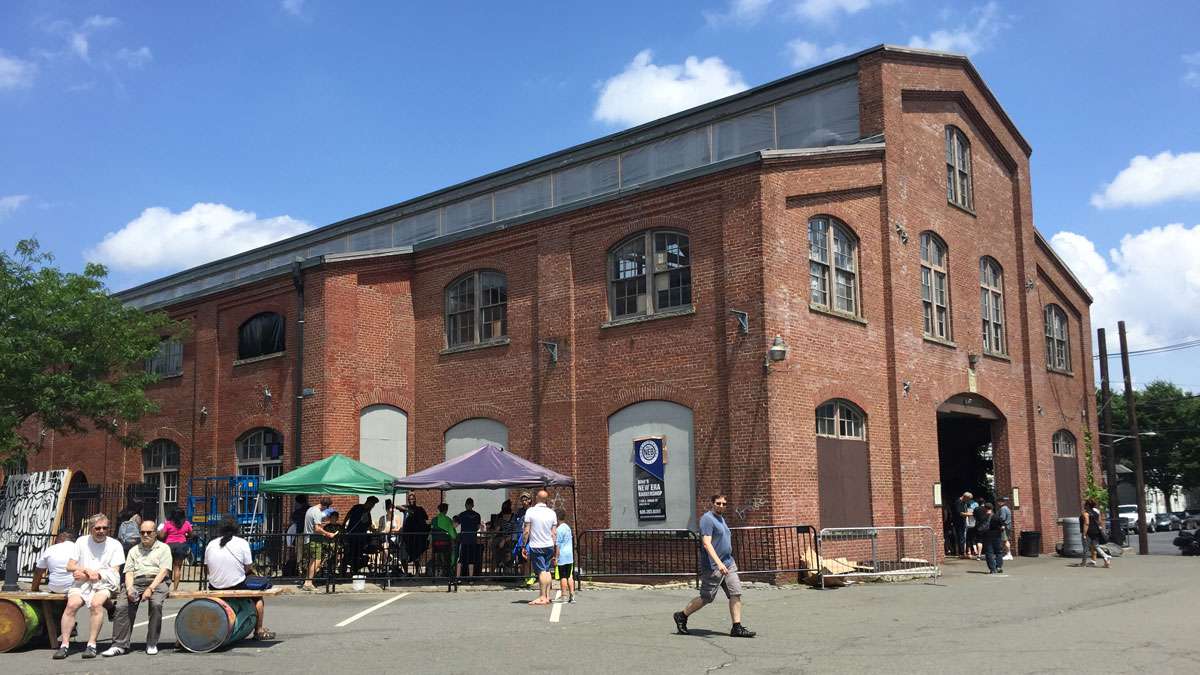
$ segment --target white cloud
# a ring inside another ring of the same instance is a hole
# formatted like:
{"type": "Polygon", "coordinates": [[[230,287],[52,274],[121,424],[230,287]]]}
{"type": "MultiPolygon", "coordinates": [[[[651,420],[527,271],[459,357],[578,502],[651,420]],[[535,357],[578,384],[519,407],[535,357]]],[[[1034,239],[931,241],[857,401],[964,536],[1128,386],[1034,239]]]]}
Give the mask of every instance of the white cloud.
{"type": "Polygon", "coordinates": [[[7,89],[27,88],[31,86],[36,73],[36,64],[13,57],[7,57],[0,51],[0,91],[7,89]]]}
{"type": "MultiPolygon", "coordinates": [[[[819,23],[831,23],[843,14],[849,16],[863,11],[880,0],[784,0],[775,5],[784,4],[788,7],[780,12],[792,18],[819,23]]],[[[741,25],[755,25],[764,18],[774,0],[729,0],[728,10],[721,12],[704,11],[703,15],[710,26],[734,23],[741,25]]]]}
{"type": "Polygon", "coordinates": [[[1184,55],[1181,57],[1186,66],[1185,73],[1182,79],[1185,84],[1195,87],[1200,88],[1200,51],[1184,55]]]}
{"type": "Polygon", "coordinates": [[[70,49],[85,62],[90,62],[90,44],[89,39],[91,35],[100,30],[119,25],[119,19],[98,15],[93,15],[85,20],[78,29],[72,31],[68,37],[70,49]]]}
{"type": "Polygon", "coordinates": [[[118,231],[106,234],[102,242],[85,253],[87,259],[105,264],[118,271],[176,270],[187,268],[254,248],[310,230],[309,224],[286,215],[260,220],[255,213],[237,210],[223,204],[197,203],[185,211],[175,213],[164,207],[149,207],[118,231]]]}
{"type": "Polygon", "coordinates": [[[653,52],[647,49],[638,53],[622,72],[599,84],[600,92],[593,114],[595,120],[614,125],[631,126],[646,122],[710,101],[745,90],[747,86],[739,73],[726,65],[719,57],[709,57],[702,60],[694,56],[687,57],[683,64],[656,65],[652,62],[653,52]]]}
{"type": "Polygon", "coordinates": [[[998,6],[995,2],[990,2],[975,11],[976,18],[973,24],[962,24],[953,29],[936,30],[925,37],[913,35],[908,43],[910,47],[946,52],[961,53],[969,56],[973,56],[989,46],[1001,30],[1007,27],[1007,23],[1000,14],[998,6]]]}
{"type": "Polygon", "coordinates": [[[1092,317],[1093,328],[1104,327],[1114,336],[1117,320],[1125,320],[1131,349],[1154,347],[1200,338],[1200,314],[1194,310],[1200,303],[1200,224],[1189,228],[1177,223],[1148,229],[1122,238],[1118,248],[1110,250],[1107,261],[1085,236],[1070,232],[1060,232],[1051,237],[1051,244],[1093,296],[1092,317]]]}
{"type": "Polygon", "coordinates": [[[293,16],[301,16],[304,10],[305,0],[281,0],[280,5],[285,12],[293,16]]]}
{"type": "Polygon", "coordinates": [[[703,15],[710,26],[717,26],[728,23],[734,23],[742,25],[754,25],[763,17],[772,0],[730,0],[728,10],[724,12],[703,11],[703,15]]]}
{"type": "Polygon", "coordinates": [[[852,53],[855,49],[843,43],[837,43],[823,47],[811,42],[800,39],[796,39],[787,44],[787,50],[792,67],[797,68],[804,68],[826,62],[852,53]]]}
{"type": "Polygon", "coordinates": [[[119,49],[115,54],[115,58],[120,62],[133,69],[141,69],[153,60],[153,55],[148,46],[143,46],[135,50],[124,48],[119,49]]]}
{"type": "Polygon", "coordinates": [[[1119,172],[1115,179],[1104,186],[1101,192],[1092,195],[1091,203],[1094,207],[1102,209],[1130,206],[1148,206],[1176,199],[1200,199],[1200,152],[1181,153],[1176,155],[1168,150],[1151,158],[1143,155],[1135,156],[1126,168],[1119,172]]]}
{"type": "Polygon", "coordinates": [[[840,14],[853,15],[870,7],[873,0],[800,0],[793,4],[792,11],[801,18],[819,22],[827,22],[836,18],[840,14]]]}
{"type": "Polygon", "coordinates": [[[29,199],[29,195],[9,195],[7,196],[0,196],[0,221],[4,220],[18,209],[29,199]]]}

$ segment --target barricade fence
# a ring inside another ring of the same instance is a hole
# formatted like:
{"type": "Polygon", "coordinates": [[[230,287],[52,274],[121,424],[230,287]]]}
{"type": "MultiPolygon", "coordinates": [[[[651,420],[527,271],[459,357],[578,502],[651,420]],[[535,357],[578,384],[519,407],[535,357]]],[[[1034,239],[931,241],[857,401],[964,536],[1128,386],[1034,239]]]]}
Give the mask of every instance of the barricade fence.
{"type": "Polygon", "coordinates": [[[733,554],[740,576],[762,576],[774,581],[781,577],[795,575],[797,581],[802,580],[805,575],[820,572],[820,550],[815,529],[808,525],[783,525],[779,526],[751,526],[731,528],[733,554]]]}
{"type": "Polygon", "coordinates": [[[926,526],[902,526],[898,527],[866,527],[824,528],[818,534],[819,549],[822,559],[821,581],[824,588],[827,579],[864,578],[894,576],[938,576],[937,539],[932,527],[926,526]]]}
{"type": "Polygon", "coordinates": [[[694,580],[698,585],[699,535],[693,531],[678,529],[648,529],[642,530],[590,529],[579,533],[575,545],[576,570],[581,580],[594,580],[612,578],[650,578],[673,577],[694,580]]]}

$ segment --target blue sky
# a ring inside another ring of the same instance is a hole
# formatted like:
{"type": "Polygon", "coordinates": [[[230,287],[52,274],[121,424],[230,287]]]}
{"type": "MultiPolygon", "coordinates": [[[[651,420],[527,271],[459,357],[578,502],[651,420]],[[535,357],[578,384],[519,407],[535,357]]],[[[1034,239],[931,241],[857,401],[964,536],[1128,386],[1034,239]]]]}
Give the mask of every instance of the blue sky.
{"type": "MultiPolygon", "coordinates": [[[[1095,326],[1129,322],[1134,348],[1172,344],[1200,337],[1200,3],[1056,2],[923,2],[916,0],[714,0],[698,3],[342,3],[329,0],[266,0],[223,4],[114,2],[4,2],[0,16],[0,246],[35,234],[65,268],[78,269],[90,258],[108,263],[114,290],[414,196],[724,95],[881,42],[967,53],[1032,146],[1035,221],[1095,295],[1095,326]]],[[[1200,349],[1136,359],[1137,381],[1163,376],[1200,391],[1200,349]]]]}

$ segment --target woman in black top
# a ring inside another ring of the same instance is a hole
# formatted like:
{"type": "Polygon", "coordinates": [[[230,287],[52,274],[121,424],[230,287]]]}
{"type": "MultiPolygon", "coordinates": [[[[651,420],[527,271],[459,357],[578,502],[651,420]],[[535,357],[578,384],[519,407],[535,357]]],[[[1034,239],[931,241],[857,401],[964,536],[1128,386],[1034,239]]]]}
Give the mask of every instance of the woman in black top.
{"type": "Polygon", "coordinates": [[[1081,514],[1081,530],[1088,543],[1090,551],[1090,559],[1083,564],[1095,566],[1098,553],[1103,559],[1105,569],[1111,567],[1110,556],[1103,546],[1105,542],[1102,526],[1102,516],[1095,500],[1089,498],[1085,501],[1083,510],[1081,514]]]}

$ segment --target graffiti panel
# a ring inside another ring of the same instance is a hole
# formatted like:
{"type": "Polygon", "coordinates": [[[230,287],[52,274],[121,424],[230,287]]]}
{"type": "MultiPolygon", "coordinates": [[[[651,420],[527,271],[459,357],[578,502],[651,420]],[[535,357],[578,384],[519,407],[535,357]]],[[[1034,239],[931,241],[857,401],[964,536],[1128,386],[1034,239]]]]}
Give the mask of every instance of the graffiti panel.
{"type": "Polygon", "coordinates": [[[28,577],[32,575],[35,562],[41,551],[52,543],[52,536],[57,526],[69,478],[69,469],[56,470],[8,476],[0,497],[0,570],[5,569],[8,543],[15,542],[20,544],[19,567],[21,577],[28,577]]]}

